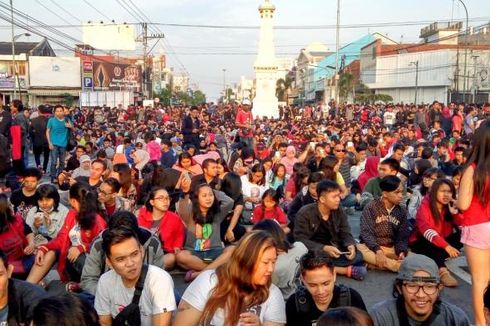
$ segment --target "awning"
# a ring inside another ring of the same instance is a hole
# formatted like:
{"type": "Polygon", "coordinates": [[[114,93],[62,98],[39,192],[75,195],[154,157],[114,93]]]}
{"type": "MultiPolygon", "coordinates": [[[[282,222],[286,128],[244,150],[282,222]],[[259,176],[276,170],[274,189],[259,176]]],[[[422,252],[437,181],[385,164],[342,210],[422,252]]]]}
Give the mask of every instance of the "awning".
{"type": "Polygon", "coordinates": [[[29,95],[46,96],[62,96],[68,94],[72,96],[79,96],[79,94],[81,90],[79,89],[29,89],[28,92],[29,95]]]}

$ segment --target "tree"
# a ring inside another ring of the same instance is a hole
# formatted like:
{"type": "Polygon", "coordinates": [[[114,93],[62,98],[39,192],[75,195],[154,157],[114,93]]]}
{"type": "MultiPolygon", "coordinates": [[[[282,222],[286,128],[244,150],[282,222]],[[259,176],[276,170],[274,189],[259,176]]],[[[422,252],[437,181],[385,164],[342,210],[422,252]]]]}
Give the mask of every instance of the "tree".
{"type": "Polygon", "coordinates": [[[192,102],[191,100],[192,105],[198,105],[204,103],[206,103],[206,96],[201,90],[197,90],[192,93],[192,102]]]}
{"type": "Polygon", "coordinates": [[[346,101],[349,96],[352,92],[354,84],[354,76],[350,73],[345,73],[341,74],[338,81],[338,85],[340,101],[342,102],[346,101]]]}
{"type": "Polygon", "coordinates": [[[72,107],[75,101],[74,97],[70,94],[68,93],[64,93],[62,94],[63,100],[63,104],[68,107],[72,107]]]}
{"type": "Polygon", "coordinates": [[[172,93],[169,87],[161,89],[161,91],[157,93],[155,91],[154,96],[155,97],[159,98],[161,103],[165,105],[170,105],[172,94],[172,93]]]}
{"type": "Polygon", "coordinates": [[[280,102],[287,102],[288,98],[289,91],[291,87],[292,83],[292,79],[290,77],[286,76],[286,78],[281,78],[276,81],[276,96],[280,102]]]}

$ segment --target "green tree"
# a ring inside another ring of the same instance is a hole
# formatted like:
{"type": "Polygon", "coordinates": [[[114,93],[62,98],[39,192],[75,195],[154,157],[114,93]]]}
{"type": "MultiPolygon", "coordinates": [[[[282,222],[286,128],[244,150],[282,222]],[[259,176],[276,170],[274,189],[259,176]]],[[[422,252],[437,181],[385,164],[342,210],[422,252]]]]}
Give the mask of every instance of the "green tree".
{"type": "Polygon", "coordinates": [[[154,97],[155,97],[159,98],[161,103],[165,105],[170,105],[170,101],[172,96],[172,93],[170,89],[168,88],[163,88],[165,89],[161,89],[161,91],[157,93],[154,93],[154,97]]]}
{"type": "Polygon", "coordinates": [[[281,78],[276,81],[276,96],[280,102],[287,102],[288,98],[289,91],[291,87],[292,83],[292,79],[290,77],[286,76],[286,78],[281,78]]]}
{"type": "Polygon", "coordinates": [[[342,102],[346,101],[349,96],[352,92],[354,84],[354,76],[350,73],[345,73],[341,74],[338,81],[338,85],[340,101],[342,102]]]}
{"type": "Polygon", "coordinates": [[[192,93],[192,105],[198,105],[204,103],[206,103],[206,96],[201,90],[197,90],[192,93]]]}
{"type": "Polygon", "coordinates": [[[63,99],[63,104],[68,107],[72,107],[75,101],[75,99],[71,94],[67,93],[63,93],[62,95],[63,99]]]}

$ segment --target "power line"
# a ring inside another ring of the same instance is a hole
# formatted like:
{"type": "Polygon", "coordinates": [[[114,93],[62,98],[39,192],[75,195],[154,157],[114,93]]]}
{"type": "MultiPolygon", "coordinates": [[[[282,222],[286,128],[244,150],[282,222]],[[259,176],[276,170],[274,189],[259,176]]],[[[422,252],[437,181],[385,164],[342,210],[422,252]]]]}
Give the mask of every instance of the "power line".
{"type": "Polygon", "coordinates": [[[71,23],[63,17],[59,15],[59,14],[55,12],[45,5],[39,0],[36,0],[37,3],[51,13],[63,21],[69,24],[71,23]]]}
{"type": "Polygon", "coordinates": [[[111,19],[101,11],[98,9],[87,0],[83,0],[86,4],[98,13],[105,18],[110,21],[111,19]]]}
{"type": "Polygon", "coordinates": [[[74,21],[79,21],[79,18],[75,16],[71,13],[61,6],[56,2],[54,1],[56,0],[50,0],[54,5],[64,12],[70,16],[76,20],[74,21]]]}

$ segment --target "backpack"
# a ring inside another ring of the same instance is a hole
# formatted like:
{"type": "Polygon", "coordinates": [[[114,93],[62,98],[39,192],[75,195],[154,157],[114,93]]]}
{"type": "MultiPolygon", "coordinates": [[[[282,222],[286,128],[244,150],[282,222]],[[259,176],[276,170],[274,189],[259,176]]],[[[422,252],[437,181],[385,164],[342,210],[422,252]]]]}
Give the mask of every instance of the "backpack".
{"type": "Polygon", "coordinates": [[[0,134],[0,146],[3,150],[0,151],[0,176],[5,174],[10,170],[11,166],[11,148],[9,144],[8,138],[2,134],[0,134]]]}
{"type": "MultiPolygon", "coordinates": [[[[310,295],[307,290],[304,286],[300,286],[294,294],[295,304],[296,308],[296,312],[305,314],[309,314],[314,303],[310,295]]],[[[342,284],[338,284],[339,291],[338,307],[351,306],[351,294],[349,288],[342,284]]]]}
{"type": "Polygon", "coordinates": [[[131,303],[124,308],[114,319],[111,325],[118,326],[141,326],[141,315],[139,305],[140,298],[142,293],[148,269],[148,265],[144,264],[142,268],[140,276],[135,287],[135,291],[131,303]]]}

